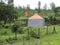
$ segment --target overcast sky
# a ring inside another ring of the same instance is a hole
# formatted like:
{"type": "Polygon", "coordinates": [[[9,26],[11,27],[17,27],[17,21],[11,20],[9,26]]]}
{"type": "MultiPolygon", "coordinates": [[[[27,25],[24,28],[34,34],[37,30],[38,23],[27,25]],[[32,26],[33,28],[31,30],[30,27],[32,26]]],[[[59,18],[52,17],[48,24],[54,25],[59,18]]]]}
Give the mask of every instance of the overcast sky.
{"type": "Polygon", "coordinates": [[[26,4],[29,4],[31,9],[37,8],[38,6],[38,1],[42,2],[41,3],[41,7],[42,9],[45,3],[46,3],[49,9],[50,7],[50,3],[53,2],[54,2],[56,6],[60,6],[60,0],[14,0],[14,6],[23,6],[21,7],[26,6],[28,5],[26,4]]]}

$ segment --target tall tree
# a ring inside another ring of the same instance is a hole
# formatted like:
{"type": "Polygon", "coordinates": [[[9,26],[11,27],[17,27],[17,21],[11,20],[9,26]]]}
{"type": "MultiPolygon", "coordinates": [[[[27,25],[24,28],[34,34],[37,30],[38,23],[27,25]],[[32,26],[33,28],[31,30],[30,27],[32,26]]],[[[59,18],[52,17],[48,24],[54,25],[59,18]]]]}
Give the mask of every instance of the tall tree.
{"type": "Polygon", "coordinates": [[[13,5],[13,0],[8,0],[8,5],[14,6],[13,5]]]}
{"type": "Polygon", "coordinates": [[[40,9],[41,3],[42,2],[38,1],[38,15],[40,13],[40,9]]]}
{"type": "Polygon", "coordinates": [[[56,9],[55,3],[52,2],[50,5],[52,10],[54,11],[56,17],[57,12],[56,14],[55,7],[56,9]]]}
{"type": "Polygon", "coordinates": [[[47,4],[45,4],[43,8],[45,9],[43,10],[47,10],[47,4]]]}
{"type": "Polygon", "coordinates": [[[43,8],[44,12],[44,15],[47,15],[47,11],[46,13],[47,9],[47,4],[45,4],[43,8]]]}
{"type": "Polygon", "coordinates": [[[3,2],[3,0],[0,0],[0,2],[3,2]]]}
{"type": "Polygon", "coordinates": [[[0,0],[0,2],[4,2],[9,0],[0,0]]]}
{"type": "Polygon", "coordinates": [[[30,5],[28,3],[27,8],[28,12],[30,9],[30,5]]]}
{"type": "Polygon", "coordinates": [[[16,14],[16,10],[15,12],[14,7],[8,5],[3,3],[0,3],[0,17],[2,21],[3,19],[5,25],[8,19],[10,21],[15,20],[13,19],[17,17],[16,14]]]}
{"type": "Polygon", "coordinates": [[[50,5],[52,10],[56,9],[55,8],[55,3],[52,2],[50,5]]]}

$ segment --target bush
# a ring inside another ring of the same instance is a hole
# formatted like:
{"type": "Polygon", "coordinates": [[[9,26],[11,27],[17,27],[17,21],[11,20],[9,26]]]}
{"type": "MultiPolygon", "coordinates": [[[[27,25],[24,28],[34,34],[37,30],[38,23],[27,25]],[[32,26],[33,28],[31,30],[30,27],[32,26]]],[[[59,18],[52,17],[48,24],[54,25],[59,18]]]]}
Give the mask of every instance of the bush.
{"type": "Polygon", "coordinates": [[[52,34],[56,33],[57,35],[56,29],[57,28],[53,27],[53,30],[52,34]]]}
{"type": "Polygon", "coordinates": [[[7,33],[8,32],[4,31],[0,33],[0,35],[6,35],[7,33]]]}
{"type": "Polygon", "coordinates": [[[0,40],[0,45],[3,45],[7,43],[5,40],[1,39],[0,40]]]}
{"type": "Polygon", "coordinates": [[[28,40],[30,39],[30,36],[26,36],[25,39],[28,40]]]}
{"type": "Polygon", "coordinates": [[[4,43],[4,41],[2,40],[0,40],[0,43],[4,43]]]}
{"type": "Polygon", "coordinates": [[[15,42],[15,39],[13,38],[10,38],[6,39],[6,43],[7,42],[11,44],[15,42]]]}
{"type": "Polygon", "coordinates": [[[12,27],[12,30],[11,30],[14,34],[15,32],[15,38],[17,41],[17,34],[19,26],[19,25],[14,24],[12,27]]]}
{"type": "Polygon", "coordinates": [[[12,30],[10,30],[14,33],[18,31],[19,26],[14,24],[12,27],[12,30]]]}
{"type": "Polygon", "coordinates": [[[27,35],[26,39],[29,40],[30,38],[30,27],[29,27],[25,30],[27,30],[27,35]]]}
{"type": "Polygon", "coordinates": [[[31,31],[30,34],[30,36],[34,38],[38,38],[38,35],[33,31],[31,31]]]}
{"type": "Polygon", "coordinates": [[[18,30],[19,35],[20,34],[23,34],[24,32],[23,28],[21,26],[18,30]]]}

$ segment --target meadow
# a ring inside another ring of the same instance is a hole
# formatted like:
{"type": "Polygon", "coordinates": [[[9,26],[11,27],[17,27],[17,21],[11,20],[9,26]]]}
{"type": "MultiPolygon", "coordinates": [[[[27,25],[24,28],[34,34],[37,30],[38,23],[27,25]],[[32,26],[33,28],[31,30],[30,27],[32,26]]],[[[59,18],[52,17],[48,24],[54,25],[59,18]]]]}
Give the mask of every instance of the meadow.
{"type": "MultiPolygon", "coordinates": [[[[18,39],[16,40],[11,40],[11,38],[14,38],[14,33],[11,32],[11,28],[6,29],[2,27],[0,27],[0,45],[60,45],[60,25],[55,25],[57,34],[56,33],[52,34],[53,29],[53,25],[52,25],[48,27],[48,34],[46,34],[46,27],[40,28],[40,38],[38,39],[30,36],[30,39],[28,40],[26,40],[27,34],[28,36],[27,30],[28,29],[24,28],[23,27],[24,33],[20,34],[18,32],[18,39]],[[10,41],[6,41],[6,40],[10,38],[10,41]]],[[[30,28],[30,32],[31,30],[34,31],[37,35],[38,31],[37,29],[39,28],[30,28]]],[[[29,33],[29,35],[30,35],[30,34],[29,33]]]]}
{"type": "MultiPolygon", "coordinates": [[[[15,38],[15,33],[12,32],[12,25],[15,23],[6,23],[10,26],[7,28],[5,28],[0,25],[0,45],[60,45],[60,24],[58,24],[52,25],[52,24],[48,26],[48,33],[47,30],[47,26],[45,25],[44,27],[38,28],[33,28],[29,27],[31,28],[27,27],[21,27],[23,28],[19,27],[17,35],[17,40],[13,39],[15,38]],[[55,25],[55,29],[57,33],[52,33],[54,29],[53,28],[55,25]],[[40,37],[38,39],[37,35],[38,36],[40,37]],[[29,28],[29,32],[28,34],[28,30],[29,28]],[[40,34],[38,34],[38,33],[39,33],[40,34]],[[49,34],[46,34],[47,33],[49,34]]],[[[55,14],[51,11],[45,11],[47,12],[44,11],[40,11],[42,12],[38,14],[44,18],[50,19],[49,18],[51,15],[53,17],[55,14]]],[[[34,15],[35,12],[36,14],[35,10],[33,10],[29,12],[29,16],[28,17],[21,15],[19,15],[21,13],[18,13],[19,17],[18,18],[17,20],[23,19],[27,19],[31,16],[34,15]],[[31,12],[32,12],[32,13],[31,14],[31,12]]],[[[56,18],[58,20],[60,20],[60,16],[57,15],[56,18]]],[[[0,21],[0,23],[1,23],[1,22],[0,21]]],[[[24,22],[23,21],[23,23],[24,23],[24,22]]],[[[48,23],[47,22],[47,24],[48,24],[48,23]]]]}

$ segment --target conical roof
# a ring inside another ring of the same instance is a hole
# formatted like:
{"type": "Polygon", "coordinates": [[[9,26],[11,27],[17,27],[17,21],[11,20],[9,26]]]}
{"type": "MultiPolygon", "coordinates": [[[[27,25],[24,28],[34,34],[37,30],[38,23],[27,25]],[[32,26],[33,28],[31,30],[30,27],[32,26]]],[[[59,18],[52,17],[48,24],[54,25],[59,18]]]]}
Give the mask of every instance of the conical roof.
{"type": "Polygon", "coordinates": [[[29,20],[32,19],[43,19],[41,16],[40,17],[38,13],[35,13],[34,15],[29,18],[29,20]]]}

